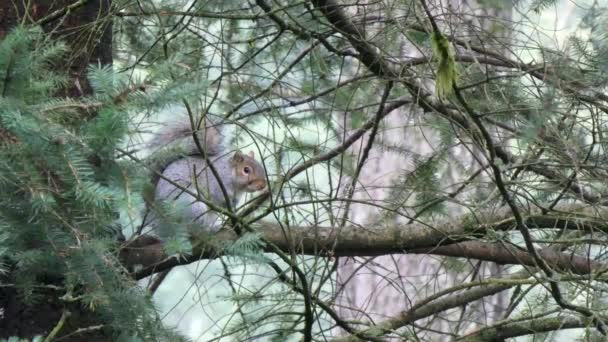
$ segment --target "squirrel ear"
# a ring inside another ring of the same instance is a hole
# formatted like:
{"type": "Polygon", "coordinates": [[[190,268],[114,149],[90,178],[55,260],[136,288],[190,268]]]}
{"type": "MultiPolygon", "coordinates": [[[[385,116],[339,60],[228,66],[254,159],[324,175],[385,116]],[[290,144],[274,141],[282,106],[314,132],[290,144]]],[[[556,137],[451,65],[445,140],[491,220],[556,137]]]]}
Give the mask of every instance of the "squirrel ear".
{"type": "Polygon", "coordinates": [[[238,163],[243,162],[244,158],[244,156],[240,150],[237,150],[234,155],[232,159],[233,161],[238,163]]]}
{"type": "Polygon", "coordinates": [[[249,157],[254,158],[255,158],[254,151],[250,151],[248,154],[249,157]]]}

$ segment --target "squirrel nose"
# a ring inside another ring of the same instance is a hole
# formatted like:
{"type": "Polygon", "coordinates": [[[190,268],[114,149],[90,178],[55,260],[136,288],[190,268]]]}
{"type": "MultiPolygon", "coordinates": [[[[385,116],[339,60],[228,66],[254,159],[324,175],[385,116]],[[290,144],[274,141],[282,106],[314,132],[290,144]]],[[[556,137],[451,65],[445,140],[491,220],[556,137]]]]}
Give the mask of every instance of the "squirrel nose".
{"type": "Polygon", "coordinates": [[[257,191],[260,191],[266,188],[266,184],[265,182],[261,182],[258,184],[257,191]]]}
{"type": "Polygon", "coordinates": [[[263,190],[266,186],[266,182],[255,181],[257,182],[252,182],[247,185],[247,187],[249,190],[250,191],[259,191],[263,190]]]}

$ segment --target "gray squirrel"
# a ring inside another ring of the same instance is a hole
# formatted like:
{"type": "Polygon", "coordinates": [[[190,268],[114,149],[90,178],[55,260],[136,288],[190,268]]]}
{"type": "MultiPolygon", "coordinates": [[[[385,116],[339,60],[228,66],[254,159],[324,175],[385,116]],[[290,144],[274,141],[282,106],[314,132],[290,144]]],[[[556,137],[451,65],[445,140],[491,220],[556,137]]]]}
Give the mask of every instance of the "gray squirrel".
{"type": "Polygon", "coordinates": [[[233,153],[225,144],[220,126],[207,117],[191,122],[189,117],[179,117],[162,128],[149,145],[156,152],[152,154],[161,156],[152,159],[151,168],[155,173],[152,179],[154,190],[153,200],[146,200],[149,208],[154,203],[163,203],[178,209],[177,214],[181,222],[175,225],[168,224],[159,219],[158,211],[153,209],[146,216],[144,226],[149,224],[159,230],[151,233],[165,240],[169,235],[183,233],[191,236],[201,232],[217,232],[221,227],[222,223],[217,212],[211,209],[205,202],[211,203],[217,207],[228,208],[227,201],[232,209],[244,194],[263,190],[267,184],[264,167],[255,158],[253,151],[245,154],[238,150],[233,153]],[[190,228],[178,232],[178,227],[185,225],[190,228]],[[209,164],[213,165],[214,172],[209,164]]]}

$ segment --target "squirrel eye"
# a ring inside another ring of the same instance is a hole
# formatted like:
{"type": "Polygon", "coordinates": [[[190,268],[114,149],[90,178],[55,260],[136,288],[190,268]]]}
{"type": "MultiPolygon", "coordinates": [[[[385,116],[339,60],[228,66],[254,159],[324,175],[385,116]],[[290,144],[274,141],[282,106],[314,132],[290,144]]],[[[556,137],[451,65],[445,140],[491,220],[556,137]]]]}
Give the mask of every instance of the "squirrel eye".
{"type": "Polygon", "coordinates": [[[245,174],[249,174],[250,172],[250,168],[247,166],[246,165],[243,169],[243,171],[245,174]]]}

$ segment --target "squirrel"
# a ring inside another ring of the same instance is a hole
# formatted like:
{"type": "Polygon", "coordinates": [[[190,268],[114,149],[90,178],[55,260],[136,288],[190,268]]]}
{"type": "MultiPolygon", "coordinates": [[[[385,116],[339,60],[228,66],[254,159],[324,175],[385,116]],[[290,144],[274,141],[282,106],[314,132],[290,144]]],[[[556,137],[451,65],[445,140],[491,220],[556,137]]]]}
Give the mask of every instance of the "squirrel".
{"type": "MultiPolygon", "coordinates": [[[[148,207],[158,202],[182,207],[178,214],[181,221],[194,228],[187,235],[192,236],[199,232],[216,232],[222,227],[218,213],[210,209],[201,198],[218,207],[225,208],[234,208],[244,193],[251,193],[265,189],[267,185],[265,169],[256,159],[253,150],[246,155],[239,150],[232,152],[225,145],[220,125],[215,124],[207,115],[205,118],[195,120],[193,126],[189,117],[179,118],[161,129],[148,146],[154,150],[150,168],[155,172],[152,181],[154,189],[153,201],[147,200],[148,207]]],[[[158,219],[154,210],[146,215],[146,221],[149,223],[158,219]]],[[[169,227],[169,231],[162,235],[175,233],[176,228],[169,227]]]]}

